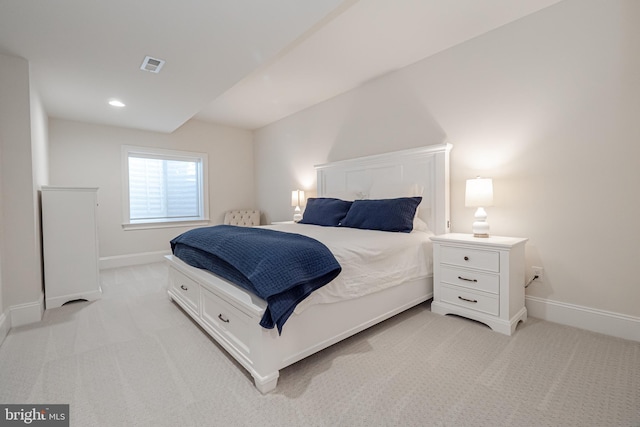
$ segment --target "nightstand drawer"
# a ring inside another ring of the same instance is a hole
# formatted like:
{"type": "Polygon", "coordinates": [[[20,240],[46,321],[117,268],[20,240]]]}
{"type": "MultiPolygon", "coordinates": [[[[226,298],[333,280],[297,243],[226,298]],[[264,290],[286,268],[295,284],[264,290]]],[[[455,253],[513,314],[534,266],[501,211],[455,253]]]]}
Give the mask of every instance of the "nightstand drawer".
{"type": "Polygon", "coordinates": [[[499,284],[500,280],[498,275],[494,274],[481,272],[476,270],[465,270],[442,266],[441,269],[441,281],[446,283],[488,292],[495,294],[499,294],[499,284]]]}
{"type": "Polygon", "coordinates": [[[482,292],[447,284],[441,284],[440,295],[441,301],[496,316],[499,316],[499,299],[497,295],[482,292]]]}
{"type": "Polygon", "coordinates": [[[498,251],[472,249],[442,245],[441,248],[441,261],[442,263],[455,265],[495,272],[500,272],[500,259],[498,251]]]}

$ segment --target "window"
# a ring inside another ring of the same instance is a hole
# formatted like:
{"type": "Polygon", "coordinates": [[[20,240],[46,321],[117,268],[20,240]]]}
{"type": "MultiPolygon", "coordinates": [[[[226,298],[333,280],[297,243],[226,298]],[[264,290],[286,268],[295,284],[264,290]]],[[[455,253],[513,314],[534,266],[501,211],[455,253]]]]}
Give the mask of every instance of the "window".
{"type": "Polygon", "coordinates": [[[124,229],[167,227],[182,223],[197,224],[208,221],[207,174],[207,154],[201,153],[185,152],[144,147],[122,146],[123,192],[124,196],[123,205],[124,229]]]}

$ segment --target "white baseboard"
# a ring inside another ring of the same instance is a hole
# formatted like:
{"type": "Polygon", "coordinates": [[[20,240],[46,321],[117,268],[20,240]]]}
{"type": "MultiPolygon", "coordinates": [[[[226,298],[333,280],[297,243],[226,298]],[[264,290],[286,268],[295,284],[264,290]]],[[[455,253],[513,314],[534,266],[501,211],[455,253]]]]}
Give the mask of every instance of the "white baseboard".
{"type": "Polygon", "coordinates": [[[10,323],[10,317],[8,316],[4,313],[0,314],[0,344],[1,346],[3,342],[6,337],[7,336],[11,326],[10,323]]]}
{"type": "Polygon", "coordinates": [[[169,255],[171,252],[168,250],[164,251],[149,252],[108,257],[101,257],[99,260],[99,268],[102,269],[114,268],[158,262],[164,262],[164,255],[169,255]]]}
{"type": "Polygon", "coordinates": [[[10,311],[11,318],[10,322],[12,328],[34,323],[41,321],[44,313],[44,295],[41,295],[38,301],[34,302],[11,306],[10,311]]]}
{"type": "Polygon", "coordinates": [[[530,296],[526,296],[525,303],[529,316],[553,322],[634,341],[640,341],[640,318],[607,311],[590,308],[566,303],[530,296]]]}

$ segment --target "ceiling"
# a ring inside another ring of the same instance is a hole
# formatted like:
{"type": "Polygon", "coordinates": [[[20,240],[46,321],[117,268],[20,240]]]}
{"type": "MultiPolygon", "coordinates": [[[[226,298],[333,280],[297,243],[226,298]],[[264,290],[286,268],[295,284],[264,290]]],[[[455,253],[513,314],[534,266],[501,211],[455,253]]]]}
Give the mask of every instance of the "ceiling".
{"type": "Polygon", "coordinates": [[[371,79],[408,65],[558,2],[559,0],[356,0],[236,0],[232,1],[212,0],[115,0],[103,1],[71,0],[42,1],[32,0],[0,0],[0,54],[23,57],[29,61],[32,80],[40,95],[45,109],[51,117],[170,133],[192,118],[251,129],[256,129],[352,89],[371,79]],[[139,70],[146,55],[167,61],[159,74],[139,70]],[[125,108],[110,107],[106,102],[115,98],[125,102],[125,108]]]}

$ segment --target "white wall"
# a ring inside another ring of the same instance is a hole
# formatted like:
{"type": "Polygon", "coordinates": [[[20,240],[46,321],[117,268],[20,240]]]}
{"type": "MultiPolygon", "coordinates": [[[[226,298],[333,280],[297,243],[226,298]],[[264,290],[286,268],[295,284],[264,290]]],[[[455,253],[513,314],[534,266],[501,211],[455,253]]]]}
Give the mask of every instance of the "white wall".
{"type": "Polygon", "coordinates": [[[1,254],[2,296],[5,313],[10,309],[12,327],[40,320],[43,308],[42,264],[40,236],[40,221],[37,189],[41,182],[46,182],[46,149],[47,142],[46,116],[41,106],[35,89],[31,87],[28,62],[22,58],[0,55],[0,144],[2,152],[1,184],[2,208],[2,250],[1,254]]]}
{"type": "Polygon", "coordinates": [[[639,1],[568,0],[369,83],[361,87],[261,129],[255,132],[256,192],[259,208],[265,211],[269,220],[289,219],[292,213],[287,194],[296,188],[315,189],[314,164],[389,151],[439,143],[445,138],[454,145],[451,155],[452,230],[456,232],[470,232],[474,209],[464,207],[464,180],[480,175],[494,178],[495,204],[487,209],[493,235],[528,236],[527,264],[543,266],[545,277],[527,289],[528,296],[591,309],[597,314],[612,312],[640,320],[640,281],[636,266],[640,257],[640,221],[640,193],[636,188],[640,180],[640,54],[639,1]]]}
{"type": "MultiPolygon", "coordinates": [[[[43,106],[39,95],[35,87],[32,83],[30,86],[30,106],[31,113],[30,117],[31,123],[32,149],[32,169],[34,184],[34,194],[37,195],[39,190],[42,185],[47,185],[49,178],[49,163],[48,136],[48,118],[43,106]]],[[[38,227],[38,233],[40,233],[40,227],[38,227]]]]}
{"type": "MultiPolygon", "coordinates": [[[[4,245],[1,243],[4,242],[3,229],[4,229],[3,212],[3,201],[4,197],[2,197],[3,185],[3,175],[0,170],[0,345],[1,345],[8,332],[10,325],[9,321],[10,321],[5,308],[3,298],[3,262],[4,245]]],[[[0,139],[0,165],[4,164],[2,155],[3,147],[2,139],[0,139]]],[[[0,76],[0,87],[3,87],[2,79],[0,76]]],[[[0,64],[2,61],[2,57],[0,57],[0,64]]],[[[4,89],[0,89],[0,91],[4,91],[4,89]]]]}
{"type": "Polygon", "coordinates": [[[132,145],[208,153],[209,179],[209,212],[212,223],[221,223],[226,210],[254,206],[254,188],[252,132],[248,131],[191,120],[171,134],[159,133],[54,119],[49,122],[50,185],[99,187],[98,196],[99,249],[101,259],[164,251],[169,251],[169,240],[188,229],[184,227],[144,230],[122,230],[122,201],[121,145],[132,145]]]}
{"type": "Polygon", "coordinates": [[[43,185],[47,185],[49,177],[48,158],[48,117],[45,111],[35,85],[31,81],[30,88],[30,111],[32,162],[33,187],[32,192],[33,196],[34,220],[34,228],[36,248],[38,255],[38,261],[40,266],[39,273],[44,287],[44,262],[42,258],[42,228],[41,205],[40,189],[43,185]]]}

